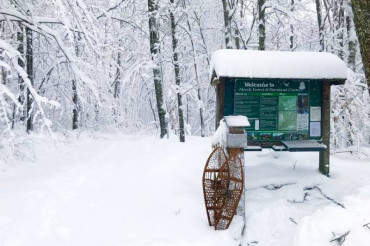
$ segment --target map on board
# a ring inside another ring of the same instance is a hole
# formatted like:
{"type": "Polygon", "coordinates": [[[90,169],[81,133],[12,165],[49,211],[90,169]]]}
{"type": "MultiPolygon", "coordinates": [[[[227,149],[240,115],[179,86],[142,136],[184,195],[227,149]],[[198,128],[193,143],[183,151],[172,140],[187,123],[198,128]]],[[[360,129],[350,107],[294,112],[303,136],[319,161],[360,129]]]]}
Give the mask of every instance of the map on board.
{"type": "Polygon", "coordinates": [[[280,111],[279,114],[279,121],[278,130],[289,130],[293,131],[297,130],[297,113],[293,111],[280,111]]]}
{"type": "Polygon", "coordinates": [[[297,109],[297,96],[279,96],[279,111],[296,111],[297,109]]]}

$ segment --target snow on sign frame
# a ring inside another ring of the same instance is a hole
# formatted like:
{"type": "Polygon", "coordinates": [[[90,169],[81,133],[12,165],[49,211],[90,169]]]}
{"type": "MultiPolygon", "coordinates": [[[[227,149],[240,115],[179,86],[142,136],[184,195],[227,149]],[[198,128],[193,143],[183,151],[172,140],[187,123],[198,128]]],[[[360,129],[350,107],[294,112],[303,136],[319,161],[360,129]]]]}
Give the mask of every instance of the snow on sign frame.
{"type": "Polygon", "coordinates": [[[242,193],[244,186],[244,177],[243,166],[241,160],[238,156],[232,156],[228,159],[222,147],[216,147],[209,157],[206,163],[203,174],[203,190],[208,220],[210,226],[214,226],[216,230],[224,230],[228,228],[235,214],[242,195],[242,193]]]}

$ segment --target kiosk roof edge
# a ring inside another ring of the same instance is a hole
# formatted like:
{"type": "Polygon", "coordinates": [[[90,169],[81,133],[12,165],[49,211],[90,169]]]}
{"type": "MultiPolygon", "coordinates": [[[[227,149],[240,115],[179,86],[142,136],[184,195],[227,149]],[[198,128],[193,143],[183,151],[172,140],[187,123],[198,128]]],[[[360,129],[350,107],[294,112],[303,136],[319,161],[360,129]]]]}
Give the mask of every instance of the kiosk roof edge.
{"type": "Polygon", "coordinates": [[[347,78],[347,66],[340,58],[333,54],[324,52],[295,52],[273,51],[238,50],[223,50],[214,51],[211,61],[210,77],[212,83],[216,76],[218,77],[262,79],[312,79],[325,80],[333,82],[337,82],[333,84],[342,84],[347,78]]]}

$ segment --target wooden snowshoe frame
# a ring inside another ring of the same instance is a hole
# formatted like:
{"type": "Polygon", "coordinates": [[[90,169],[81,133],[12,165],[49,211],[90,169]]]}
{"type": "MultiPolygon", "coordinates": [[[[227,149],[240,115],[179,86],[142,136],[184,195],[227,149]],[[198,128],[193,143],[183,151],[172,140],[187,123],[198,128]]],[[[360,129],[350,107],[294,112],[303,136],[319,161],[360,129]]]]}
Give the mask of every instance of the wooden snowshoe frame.
{"type": "Polygon", "coordinates": [[[204,169],[202,183],[203,181],[203,191],[209,226],[214,226],[214,198],[217,175],[221,167],[225,162],[227,158],[225,152],[222,147],[218,147],[213,150],[207,161],[204,169]]]}
{"type": "Polygon", "coordinates": [[[223,148],[217,147],[212,153],[208,159],[203,174],[203,190],[208,220],[210,226],[215,226],[215,230],[223,230],[228,228],[235,214],[242,195],[242,193],[244,186],[244,177],[243,166],[240,158],[235,155],[227,158],[223,148]]]}
{"type": "Polygon", "coordinates": [[[215,190],[214,201],[214,210],[215,230],[224,230],[228,228],[235,214],[239,204],[242,194],[244,186],[244,177],[243,168],[241,160],[238,156],[230,156],[222,166],[217,177],[215,190]]]}

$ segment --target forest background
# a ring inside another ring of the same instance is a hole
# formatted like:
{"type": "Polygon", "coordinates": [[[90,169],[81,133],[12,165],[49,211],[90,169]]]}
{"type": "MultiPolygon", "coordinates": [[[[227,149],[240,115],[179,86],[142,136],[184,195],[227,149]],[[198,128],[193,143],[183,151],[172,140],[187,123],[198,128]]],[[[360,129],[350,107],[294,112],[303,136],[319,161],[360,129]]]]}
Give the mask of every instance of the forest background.
{"type": "Polygon", "coordinates": [[[180,141],[185,141],[187,135],[211,136],[215,130],[215,92],[209,81],[210,58],[214,50],[223,48],[234,49],[294,51],[322,51],[334,53],[348,64],[348,79],[345,85],[332,87],[331,134],[332,152],[351,147],[360,152],[361,146],[368,146],[370,141],[370,109],[369,88],[364,71],[369,69],[369,51],[364,44],[369,44],[369,5],[366,0],[353,0],[353,9],[350,0],[113,0],[106,1],[86,0],[0,0],[0,151],[8,157],[27,141],[28,133],[39,135],[48,132],[53,137],[70,134],[70,130],[84,131],[119,132],[126,134],[159,134],[163,138],[167,133],[179,135],[180,141]]]}

